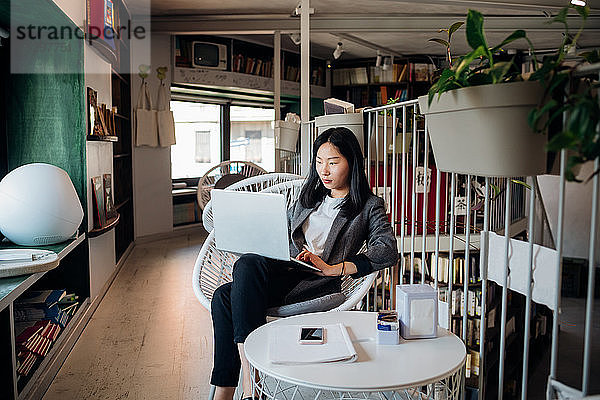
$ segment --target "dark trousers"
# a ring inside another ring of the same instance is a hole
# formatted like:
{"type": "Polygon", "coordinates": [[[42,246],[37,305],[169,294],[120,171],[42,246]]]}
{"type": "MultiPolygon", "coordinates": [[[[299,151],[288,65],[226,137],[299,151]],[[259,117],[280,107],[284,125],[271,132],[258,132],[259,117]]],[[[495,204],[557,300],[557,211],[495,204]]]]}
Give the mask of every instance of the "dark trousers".
{"type": "Polygon", "coordinates": [[[241,364],[237,346],[238,342],[243,344],[249,333],[266,322],[267,309],[284,304],[286,295],[301,281],[316,276],[312,273],[290,268],[290,262],[275,260],[253,254],[245,254],[236,261],[233,270],[233,281],[221,286],[214,292],[211,304],[214,336],[214,365],[211,378],[211,384],[224,387],[233,387],[237,386],[241,364]]]}

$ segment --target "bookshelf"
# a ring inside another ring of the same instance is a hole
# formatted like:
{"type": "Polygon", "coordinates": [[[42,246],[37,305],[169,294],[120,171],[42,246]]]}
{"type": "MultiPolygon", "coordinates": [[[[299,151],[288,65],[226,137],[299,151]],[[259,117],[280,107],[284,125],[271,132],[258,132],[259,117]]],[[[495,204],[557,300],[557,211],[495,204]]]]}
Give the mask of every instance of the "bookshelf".
{"type": "Polygon", "coordinates": [[[398,60],[387,69],[375,66],[375,59],[363,59],[350,62],[337,62],[332,72],[332,96],[352,103],[358,108],[386,104],[388,100],[397,98],[401,101],[410,100],[426,93],[429,88],[434,71],[434,67],[430,60],[415,58],[398,60]]]}
{"type": "MultiPolygon", "coordinates": [[[[206,87],[224,87],[234,89],[249,89],[257,93],[268,94],[273,94],[274,88],[273,75],[273,49],[267,46],[234,39],[213,36],[197,35],[178,35],[173,37],[173,83],[180,84],[189,84],[206,87]],[[193,67],[192,63],[191,52],[193,41],[203,41],[227,46],[228,51],[227,60],[227,68],[223,70],[193,67]]],[[[299,54],[288,51],[282,51],[281,91],[283,95],[300,96],[300,61],[299,54]]],[[[326,77],[326,62],[322,60],[311,58],[311,97],[323,99],[329,97],[329,90],[326,77]]]]}
{"type": "MultiPolygon", "coordinates": [[[[90,294],[90,259],[88,239],[86,234],[87,220],[86,132],[85,119],[84,40],[70,42],[70,52],[50,48],[46,51],[33,50],[30,55],[31,62],[52,67],[59,70],[65,66],[81,65],[81,69],[77,73],[65,74],[10,74],[10,41],[3,42],[0,48],[0,75],[4,83],[0,93],[3,122],[0,126],[0,140],[3,150],[0,154],[0,177],[17,167],[31,162],[43,162],[55,165],[65,170],[70,176],[85,214],[77,239],[42,248],[56,252],[60,259],[59,266],[49,271],[0,279],[0,390],[0,398],[12,400],[41,397],[54,374],[68,354],[89,316],[90,294]],[[15,306],[29,290],[64,289],[79,296],[77,308],[44,357],[35,359],[28,374],[21,374],[17,372],[23,361],[15,338],[21,333],[15,317],[15,306]]],[[[78,29],[69,18],[52,2],[38,2],[31,6],[31,20],[55,26],[67,26],[78,29]]],[[[0,248],[5,249],[18,247],[13,244],[2,242],[0,248]]],[[[62,43],[56,43],[57,48],[61,48],[62,43]]]]}
{"type": "MultiPolygon", "coordinates": [[[[7,314],[5,318],[0,318],[4,323],[8,322],[8,326],[3,324],[1,328],[3,344],[6,339],[12,344],[9,359],[13,361],[10,366],[3,374],[12,372],[13,379],[9,379],[5,376],[0,377],[0,381],[7,383],[0,392],[1,397],[19,399],[28,397],[33,392],[39,391],[43,386],[40,382],[54,362],[61,364],[66,357],[73,343],[71,338],[74,334],[78,335],[82,328],[81,323],[89,307],[89,284],[79,279],[83,272],[84,276],[88,272],[82,270],[81,265],[88,257],[87,240],[86,235],[82,233],[75,239],[54,245],[39,247],[57,253],[60,263],[56,268],[49,271],[0,279],[0,314],[7,314]],[[29,323],[20,324],[16,316],[11,316],[25,293],[31,290],[40,290],[60,287],[70,293],[76,293],[78,297],[74,312],[60,332],[45,355],[37,358],[31,369],[30,373],[21,375],[17,373],[18,368],[23,360],[19,356],[20,350],[16,345],[15,340],[29,323]]],[[[0,245],[0,249],[6,249],[19,247],[5,242],[0,245]]]]}
{"type": "MultiPolygon", "coordinates": [[[[10,41],[3,41],[0,50],[0,75],[5,83],[0,90],[0,116],[3,122],[0,127],[0,179],[9,171],[21,165],[33,162],[44,162],[58,166],[69,174],[84,210],[85,215],[77,239],[42,248],[56,252],[61,260],[57,267],[49,271],[0,279],[0,398],[14,400],[41,398],[79,336],[97,304],[93,290],[98,284],[93,268],[94,254],[90,247],[89,237],[101,233],[88,230],[88,192],[89,186],[86,162],[92,156],[87,151],[89,144],[86,135],[86,81],[84,55],[85,41],[69,41],[69,52],[65,53],[57,40],[57,50],[50,48],[45,51],[32,51],[30,63],[50,66],[57,71],[65,66],[81,66],[77,73],[63,74],[10,74],[10,41]],[[66,324],[51,345],[46,345],[43,357],[29,358],[32,362],[26,373],[23,369],[28,355],[16,340],[26,325],[17,323],[23,317],[15,312],[20,301],[32,290],[63,290],[78,297],[66,324]]],[[[122,164],[115,168],[115,190],[131,189],[131,145],[129,77],[117,71],[128,71],[129,55],[128,43],[120,42],[119,55],[114,61],[112,75],[99,85],[113,94],[112,103],[118,107],[116,140],[112,144],[94,143],[92,147],[109,145],[115,149],[115,161],[122,164]]],[[[31,19],[55,26],[68,26],[78,29],[70,18],[52,2],[37,2],[31,9],[31,19]]],[[[126,214],[120,209],[121,219],[116,230],[122,227],[126,214]]],[[[13,244],[1,242],[0,249],[15,248],[13,244]]],[[[120,12],[126,12],[123,4],[115,1],[115,7],[120,7],[120,12]]],[[[131,243],[132,233],[128,242],[124,242],[117,234],[116,243],[131,243]]],[[[122,200],[121,209],[128,203],[132,213],[132,203],[122,200]]],[[[8,22],[1,20],[2,28],[8,28],[8,22]]],[[[127,196],[116,194],[121,200],[127,196]]]]}
{"type": "MultiPolygon", "coordinates": [[[[115,260],[117,264],[132,242],[134,237],[133,190],[132,165],[132,129],[131,106],[131,75],[120,72],[130,71],[130,47],[127,39],[124,35],[119,41],[119,67],[118,72],[113,66],[111,75],[112,95],[112,105],[117,108],[115,123],[118,140],[113,143],[113,183],[114,205],[119,217],[111,223],[115,230],[115,260]]],[[[123,2],[118,2],[119,11],[122,20],[129,19],[129,12],[123,2]]]]}

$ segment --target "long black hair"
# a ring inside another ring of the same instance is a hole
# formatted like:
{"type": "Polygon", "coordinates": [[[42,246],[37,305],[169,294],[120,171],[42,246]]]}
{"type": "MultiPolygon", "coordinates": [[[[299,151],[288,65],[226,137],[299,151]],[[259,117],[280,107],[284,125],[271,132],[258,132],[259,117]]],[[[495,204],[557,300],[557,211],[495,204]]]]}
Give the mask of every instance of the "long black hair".
{"type": "Polygon", "coordinates": [[[350,183],[349,193],[344,200],[341,207],[345,214],[351,217],[356,215],[361,211],[371,192],[365,175],[363,155],[357,139],[353,132],[347,128],[343,127],[337,127],[326,130],[317,137],[313,145],[312,158],[309,174],[306,182],[302,188],[300,195],[300,202],[303,207],[308,208],[313,208],[331,192],[323,184],[316,170],[316,159],[318,150],[323,144],[328,142],[335,146],[346,159],[349,167],[349,177],[350,183]]]}

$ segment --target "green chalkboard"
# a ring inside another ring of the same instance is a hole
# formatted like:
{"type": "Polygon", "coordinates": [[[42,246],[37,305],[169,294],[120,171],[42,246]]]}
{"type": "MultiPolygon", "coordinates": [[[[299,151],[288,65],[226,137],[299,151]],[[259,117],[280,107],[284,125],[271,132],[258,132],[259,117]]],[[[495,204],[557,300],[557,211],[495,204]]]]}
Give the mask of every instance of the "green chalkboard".
{"type": "MultiPolygon", "coordinates": [[[[18,58],[20,65],[12,65],[11,75],[7,83],[7,165],[9,171],[22,165],[35,162],[42,162],[55,165],[63,169],[70,175],[82,205],[86,211],[87,197],[85,122],[84,107],[83,40],[46,38],[42,38],[26,51],[24,46],[20,46],[18,58]],[[25,64],[32,73],[14,73],[25,64]]],[[[74,30],[80,29],[50,0],[19,0],[19,9],[15,11],[15,1],[13,5],[11,23],[28,24],[35,26],[48,26],[65,27],[74,30]]],[[[15,53],[11,51],[11,62],[15,61],[15,53]]],[[[12,50],[15,50],[15,42],[11,41],[12,50]]]]}

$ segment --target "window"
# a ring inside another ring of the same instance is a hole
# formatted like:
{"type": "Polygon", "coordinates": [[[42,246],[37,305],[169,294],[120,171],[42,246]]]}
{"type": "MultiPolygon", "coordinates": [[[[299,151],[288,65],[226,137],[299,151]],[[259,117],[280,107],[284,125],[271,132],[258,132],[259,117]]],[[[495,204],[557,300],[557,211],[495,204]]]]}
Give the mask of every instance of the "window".
{"type": "Polygon", "coordinates": [[[200,177],[212,167],[221,161],[220,110],[220,105],[193,102],[171,101],[171,107],[173,111],[175,123],[176,145],[171,147],[171,153],[172,179],[200,177]]]}
{"type": "Polygon", "coordinates": [[[211,168],[221,162],[221,146],[229,144],[229,159],[237,161],[250,161],[269,171],[273,171],[275,166],[274,127],[274,110],[270,108],[230,106],[230,120],[222,123],[229,123],[230,131],[229,143],[221,143],[222,138],[221,131],[221,108],[227,106],[223,105],[186,101],[173,100],[170,104],[174,115],[175,125],[176,145],[171,146],[171,179],[199,178],[211,168]]]}
{"type": "Polygon", "coordinates": [[[274,171],[274,155],[275,151],[274,142],[274,131],[273,127],[274,115],[274,109],[251,107],[231,106],[231,126],[230,155],[232,160],[240,160],[253,162],[268,171],[274,171]]]}
{"type": "Polygon", "coordinates": [[[211,163],[210,146],[210,131],[195,131],[196,138],[195,147],[195,163],[211,163]]]}
{"type": "Polygon", "coordinates": [[[261,145],[262,131],[260,130],[245,130],[245,137],[249,140],[246,149],[246,156],[245,160],[250,161],[256,163],[262,163],[262,149],[261,145]]]}

